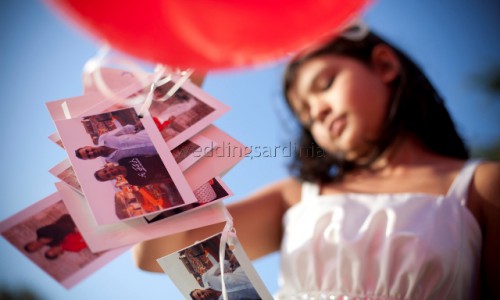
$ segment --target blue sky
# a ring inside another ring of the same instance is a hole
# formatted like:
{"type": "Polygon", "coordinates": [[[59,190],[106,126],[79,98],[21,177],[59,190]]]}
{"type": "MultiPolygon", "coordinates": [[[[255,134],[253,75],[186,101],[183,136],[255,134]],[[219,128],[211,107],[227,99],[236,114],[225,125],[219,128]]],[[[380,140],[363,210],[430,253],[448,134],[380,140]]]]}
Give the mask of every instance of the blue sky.
{"type": "MultiPolygon", "coordinates": [[[[56,130],[44,105],[46,101],[76,96],[82,94],[81,71],[86,60],[95,55],[99,45],[96,41],[59,18],[40,2],[33,0],[7,0],[0,3],[0,63],[2,99],[0,105],[4,115],[0,120],[4,141],[1,148],[0,157],[2,168],[1,182],[3,208],[0,212],[0,221],[54,192],[54,179],[47,171],[66,157],[65,153],[46,138],[56,130]]],[[[415,58],[444,97],[459,130],[471,147],[483,146],[500,139],[500,97],[485,92],[478,79],[494,66],[500,66],[500,3],[496,1],[449,0],[441,1],[421,0],[417,1],[381,0],[373,4],[366,13],[366,20],[372,27],[415,58]]],[[[208,93],[231,106],[232,110],[215,124],[248,146],[272,147],[288,143],[293,137],[293,131],[280,99],[280,80],[283,66],[277,62],[263,66],[209,74],[203,87],[208,93]]],[[[150,274],[137,270],[132,263],[130,251],[118,258],[70,291],[61,287],[8,244],[4,239],[0,239],[0,286],[31,288],[46,299],[135,299],[139,297],[160,297],[168,299],[182,299],[166,275],[150,274]]],[[[261,186],[286,176],[286,156],[263,158],[247,158],[225,176],[225,181],[236,195],[226,203],[242,198],[261,186]]],[[[271,292],[276,292],[280,257],[274,254],[256,261],[254,265],[271,292]]]]}

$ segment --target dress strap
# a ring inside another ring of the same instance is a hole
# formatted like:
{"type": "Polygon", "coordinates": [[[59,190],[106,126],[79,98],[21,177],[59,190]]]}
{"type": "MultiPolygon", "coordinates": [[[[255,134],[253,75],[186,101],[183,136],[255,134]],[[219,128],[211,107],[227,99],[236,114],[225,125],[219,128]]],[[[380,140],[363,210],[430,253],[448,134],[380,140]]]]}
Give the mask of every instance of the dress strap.
{"type": "Polygon", "coordinates": [[[467,196],[469,187],[474,174],[477,167],[481,162],[481,160],[468,160],[465,164],[461,171],[456,177],[453,182],[449,190],[448,189],[447,197],[452,197],[459,201],[462,206],[465,206],[467,202],[467,196]]]}
{"type": "Polygon", "coordinates": [[[310,182],[305,181],[302,183],[301,192],[301,201],[304,202],[309,201],[312,199],[316,198],[319,194],[320,189],[318,184],[310,182]]]}

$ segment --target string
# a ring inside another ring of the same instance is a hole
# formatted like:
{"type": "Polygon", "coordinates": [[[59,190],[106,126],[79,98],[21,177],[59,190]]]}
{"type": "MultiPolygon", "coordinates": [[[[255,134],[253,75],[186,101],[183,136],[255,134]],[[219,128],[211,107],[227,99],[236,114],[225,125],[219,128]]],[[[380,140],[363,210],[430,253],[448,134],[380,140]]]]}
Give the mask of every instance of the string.
{"type": "Polygon", "coordinates": [[[68,105],[66,101],[64,101],[61,105],[61,107],[63,111],[63,113],[66,119],[71,119],[71,116],[68,105]]]}
{"type": "Polygon", "coordinates": [[[139,112],[138,117],[142,117],[148,112],[154,98],[154,92],[157,87],[162,85],[158,83],[161,83],[165,84],[172,79],[170,74],[167,76],[163,78],[161,77],[165,74],[166,70],[162,65],[159,65],[155,70],[155,77],[153,82],[150,87],[149,91],[139,112]]]}
{"type": "Polygon", "coordinates": [[[224,269],[224,265],[226,245],[228,244],[233,245],[232,238],[234,238],[236,234],[233,225],[233,221],[232,217],[225,206],[222,208],[226,222],[226,223],[221,235],[221,238],[219,248],[219,262],[221,278],[222,295],[224,300],[229,300],[227,295],[227,291],[224,279],[225,270],[224,269]]]}
{"type": "Polygon", "coordinates": [[[112,90],[105,81],[102,72],[103,65],[117,65],[124,68],[138,80],[141,86],[146,86],[151,82],[150,75],[143,70],[140,66],[129,59],[117,56],[110,56],[110,46],[105,45],[99,49],[95,57],[88,60],[84,66],[83,74],[84,86],[94,85],[99,92],[109,100],[120,105],[131,106],[137,105],[143,101],[140,97],[128,98],[121,97],[117,92],[112,90]]]}
{"type": "Polygon", "coordinates": [[[166,95],[156,100],[162,102],[173,96],[182,85],[187,81],[194,71],[193,69],[188,69],[184,71],[180,71],[181,76],[177,82],[172,86],[166,94],[166,95]]]}
{"type": "Polygon", "coordinates": [[[122,57],[110,55],[110,47],[106,45],[100,48],[96,56],[88,60],[84,67],[84,86],[94,85],[99,92],[111,101],[124,106],[135,106],[143,103],[138,114],[140,118],[148,113],[153,101],[164,102],[173,96],[177,91],[189,78],[194,71],[193,69],[181,70],[174,71],[165,66],[158,64],[155,69],[152,77],[137,64],[131,60],[122,57]],[[103,66],[108,64],[116,64],[127,69],[127,73],[131,74],[138,80],[141,87],[150,87],[147,95],[140,93],[135,94],[134,97],[122,97],[119,93],[112,90],[106,83],[102,74],[103,66]],[[156,99],[154,93],[155,89],[173,80],[173,74],[179,74],[179,78],[163,97],[156,99]]]}

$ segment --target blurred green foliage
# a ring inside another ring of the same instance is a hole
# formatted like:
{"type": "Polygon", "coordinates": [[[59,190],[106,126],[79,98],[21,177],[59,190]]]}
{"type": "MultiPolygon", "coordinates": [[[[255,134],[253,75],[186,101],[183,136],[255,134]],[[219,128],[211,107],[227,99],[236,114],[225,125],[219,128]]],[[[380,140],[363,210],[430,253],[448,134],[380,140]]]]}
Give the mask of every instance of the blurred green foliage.
{"type": "Polygon", "coordinates": [[[489,67],[477,73],[471,77],[474,86],[495,96],[500,96],[500,63],[494,63],[489,67]]]}
{"type": "Polygon", "coordinates": [[[472,149],[471,153],[471,157],[482,158],[490,160],[500,161],[500,140],[495,143],[492,143],[490,146],[482,148],[472,149]]]}

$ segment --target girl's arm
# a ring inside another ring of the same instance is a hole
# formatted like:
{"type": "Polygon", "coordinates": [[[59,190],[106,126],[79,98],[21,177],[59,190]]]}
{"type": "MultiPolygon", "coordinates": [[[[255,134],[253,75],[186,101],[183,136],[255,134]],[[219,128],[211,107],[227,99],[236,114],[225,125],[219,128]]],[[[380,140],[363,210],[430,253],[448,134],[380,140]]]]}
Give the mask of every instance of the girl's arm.
{"type": "MultiPolygon", "coordinates": [[[[229,205],[228,209],[233,218],[238,238],[249,257],[255,259],[279,249],[282,235],[282,217],[289,204],[300,196],[300,183],[292,179],[287,179],[271,185],[241,201],[229,205]]],[[[182,249],[221,231],[225,225],[222,223],[144,242],[136,245],[133,250],[134,259],[138,267],[144,270],[154,272],[162,272],[156,261],[156,259],[182,249]]]]}
{"type": "Polygon", "coordinates": [[[500,163],[489,163],[481,164],[477,169],[471,189],[471,197],[475,197],[476,203],[480,203],[480,223],[483,235],[482,251],[481,256],[481,273],[480,277],[481,285],[481,299],[500,299],[500,282],[498,278],[500,278],[500,231],[500,163]]]}

